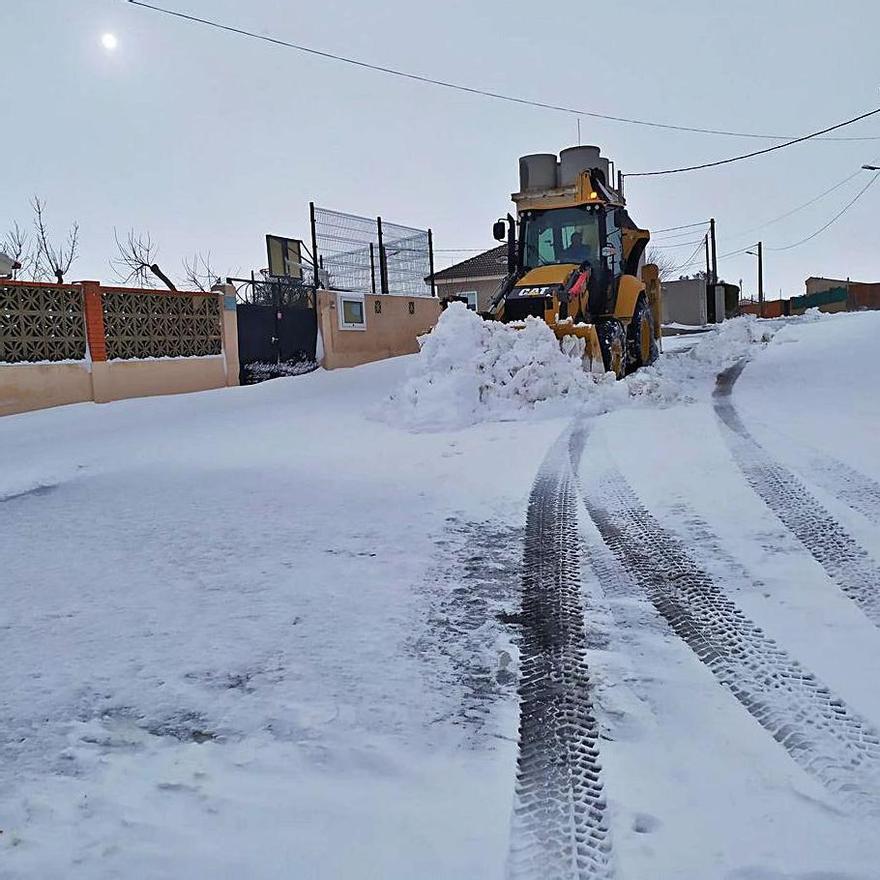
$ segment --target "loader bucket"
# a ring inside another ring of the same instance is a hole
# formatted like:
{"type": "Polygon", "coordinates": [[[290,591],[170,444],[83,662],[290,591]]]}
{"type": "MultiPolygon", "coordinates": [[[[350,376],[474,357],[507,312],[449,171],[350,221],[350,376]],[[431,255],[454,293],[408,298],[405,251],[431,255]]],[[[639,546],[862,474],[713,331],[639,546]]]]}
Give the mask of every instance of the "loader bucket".
{"type": "Polygon", "coordinates": [[[551,325],[563,351],[571,356],[578,355],[582,358],[583,367],[586,371],[600,375],[605,373],[605,367],[597,331],[593,324],[576,324],[571,320],[563,320],[551,325]]]}

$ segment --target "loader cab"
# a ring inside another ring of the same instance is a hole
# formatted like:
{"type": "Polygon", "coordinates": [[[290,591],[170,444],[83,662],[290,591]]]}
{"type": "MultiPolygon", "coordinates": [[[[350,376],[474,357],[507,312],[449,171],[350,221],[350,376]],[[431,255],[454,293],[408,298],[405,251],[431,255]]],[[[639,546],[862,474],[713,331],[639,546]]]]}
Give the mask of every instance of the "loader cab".
{"type": "Polygon", "coordinates": [[[615,275],[621,271],[620,258],[622,251],[621,230],[618,225],[614,210],[601,205],[585,205],[541,210],[528,210],[521,213],[517,268],[522,271],[553,265],[578,265],[586,260],[596,271],[607,268],[615,275]],[[614,252],[609,255],[609,247],[614,252]]]}
{"type": "Polygon", "coordinates": [[[520,218],[520,266],[524,269],[532,269],[544,266],[566,264],[578,264],[587,260],[593,266],[598,265],[603,244],[601,214],[595,206],[578,206],[541,210],[524,211],[520,218]]]}

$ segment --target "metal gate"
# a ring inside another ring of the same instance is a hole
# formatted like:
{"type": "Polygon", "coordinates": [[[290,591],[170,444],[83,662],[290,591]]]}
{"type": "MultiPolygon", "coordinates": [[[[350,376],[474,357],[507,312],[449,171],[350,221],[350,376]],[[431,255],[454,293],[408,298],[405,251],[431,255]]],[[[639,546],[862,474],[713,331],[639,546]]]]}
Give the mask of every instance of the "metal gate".
{"type": "Polygon", "coordinates": [[[317,320],[314,305],[314,289],[290,279],[273,278],[265,280],[226,279],[236,285],[239,301],[237,305],[238,340],[241,384],[250,384],[279,376],[288,376],[310,371],[316,367],[317,320]]]}

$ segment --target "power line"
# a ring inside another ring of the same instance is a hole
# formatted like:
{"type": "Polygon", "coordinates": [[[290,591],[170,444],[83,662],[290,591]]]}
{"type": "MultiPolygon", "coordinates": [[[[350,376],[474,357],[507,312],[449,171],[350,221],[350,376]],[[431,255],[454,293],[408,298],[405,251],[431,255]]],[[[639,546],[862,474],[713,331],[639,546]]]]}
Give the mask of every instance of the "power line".
{"type": "Polygon", "coordinates": [[[740,249],[723,254],[719,255],[718,260],[745,253],[752,247],[756,246],[753,244],[740,249]]]}
{"type": "Polygon", "coordinates": [[[826,223],[810,235],[803,239],[792,244],[781,247],[769,247],[768,249],[776,252],[789,250],[799,246],[811,240],[816,237],[828,228],[834,223],[856,203],[861,197],[874,183],[880,175],[880,172],[874,174],[868,182],[856,195],[853,199],[849,202],[835,215],[826,223]]]}
{"type": "MultiPolygon", "coordinates": [[[[766,246],[766,249],[777,252],[789,250],[808,242],[816,237],[832,225],[852,207],[876,181],[880,175],[879,171],[868,182],[840,211],[818,229],[807,237],[791,244],[780,247],[766,246]]],[[[812,200],[762,225],[765,226],[789,216],[834,191],[852,179],[863,169],[859,170],[812,200]]],[[[720,255],[717,259],[722,259],[746,253],[755,245],[748,246],[720,255]]]]}
{"type": "MultiPolygon", "coordinates": [[[[518,97],[430,77],[363,61],[332,52],[317,49],[265,34],[258,33],[210,19],[200,17],[137,0],[126,0],[131,4],[162,14],[230,33],[327,59],[414,81],[503,101],[590,118],[675,131],[767,140],[784,140],[784,136],[716,129],[665,123],[600,113],[518,97]]],[[[880,140],[880,136],[833,138],[827,140],[880,140]]]]}
{"type": "Polygon", "coordinates": [[[651,241],[650,247],[654,249],[672,249],[685,247],[693,245],[697,243],[702,244],[705,236],[703,238],[696,240],[689,241],[676,244],[655,244],[651,241]]]}
{"type": "Polygon", "coordinates": [[[706,220],[693,223],[654,230],[654,234],[665,232],[669,232],[677,230],[690,229],[696,227],[707,225],[709,221],[706,220]]]}
{"type": "MultiPolygon", "coordinates": [[[[728,237],[734,238],[759,230],[780,221],[810,206],[840,188],[860,174],[864,169],[859,169],[808,201],[762,224],[734,234],[728,237]]],[[[831,225],[861,198],[864,193],[875,181],[880,174],[876,174],[862,190],[831,220],[810,236],[799,242],[778,248],[768,246],[767,250],[780,251],[791,249],[805,243],[815,237],[831,225]]],[[[675,249],[696,244],[697,248],[689,261],[676,267],[671,271],[677,271],[694,263],[696,254],[705,241],[705,237],[675,244],[655,244],[653,238],[650,245],[651,249],[675,249]]],[[[435,248],[435,253],[483,253],[494,248],[435,248]]],[[[678,235],[690,234],[694,227],[705,226],[709,221],[702,221],[697,223],[665,228],[654,233],[689,230],[678,235]]],[[[746,253],[754,245],[750,245],[719,255],[719,260],[746,253]]],[[[662,243],[668,239],[659,239],[662,243]]]]}
{"type": "MultiPolygon", "coordinates": [[[[818,131],[780,144],[721,160],[695,165],[656,171],[629,173],[624,177],[646,177],[675,174],[716,167],[755,157],[786,148],[852,124],[880,113],[880,107],[853,118],[818,131]]],[[[129,0],[130,3],[136,0],[129,0]]]]}
{"type": "Polygon", "coordinates": [[[746,229],[734,234],[728,237],[735,238],[760,230],[776,223],[814,204],[820,200],[843,186],[857,176],[861,174],[864,169],[860,168],[859,169],[820,194],[808,201],[780,215],[757,226],[746,229]]]}
{"type": "Polygon", "coordinates": [[[704,247],[706,240],[706,235],[698,243],[696,248],[689,259],[684,263],[674,267],[669,271],[674,272],[679,272],[683,269],[687,268],[691,265],[696,262],[697,253],[704,247]]]}
{"type": "Polygon", "coordinates": [[[669,234],[662,233],[658,235],[657,233],[651,232],[651,241],[667,242],[676,239],[691,237],[701,230],[690,229],[686,231],[669,234]]]}

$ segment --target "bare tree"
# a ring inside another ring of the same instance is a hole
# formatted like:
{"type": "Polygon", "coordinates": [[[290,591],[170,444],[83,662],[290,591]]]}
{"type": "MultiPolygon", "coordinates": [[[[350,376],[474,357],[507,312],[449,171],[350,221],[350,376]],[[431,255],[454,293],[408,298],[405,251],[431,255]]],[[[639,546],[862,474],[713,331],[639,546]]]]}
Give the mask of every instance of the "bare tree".
{"type": "Polygon", "coordinates": [[[15,262],[21,267],[13,272],[12,278],[18,278],[20,272],[23,276],[33,268],[34,258],[30,236],[26,230],[19,225],[17,221],[14,222],[0,242],[0,251],[4,252],[15,262]]]}
{"type": "Polygon", "coordinates": [[[208,291],[221,280],[211,264],[211,255],[210,251],[205,255],[200,252],[195,254],[191,262],[186,259],[182,260],[186,282],[194,288],[201,291],[208,291]]]}
{"type": "Polygon", "coordinates": [[[664,281],[672,280],[676,274],[676,261],[674,257],[667,253],[656,248],[649,248],[646,255],[646,262],[655,264],[658,267],[660,280],[664,281]]]}
{"type": "Polygon", "coordinates": [[[44,216],[46,202],[35,196],[32,201],[32,205],[34,212],[34,223],[37,235],[35,256],[34,277],[39,276],[43,277],[50,272],[54,275],[59,284],[63,284],[64,276],[69,270],[77,255],[78,247],[78,225],[75,221],[69,230],[65,244],[53,244],[50,240],[44,216]]]}
{"type": "Polygon", "coordinates": [[[135,282],[142,287],[154,287],[154,277],[159,279],[169,290],[176,290],[175,285],[160,268],[157,263],[158,250],[153,244],[149,233],[141,235],[130,229],[125,241],[121,241],[115,228],[114,235],[119,255],[109,261],[119,277],[126,284],[135,282]]]}

